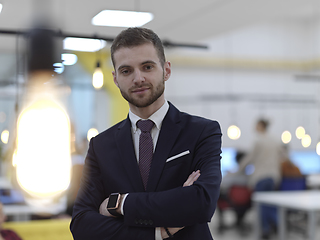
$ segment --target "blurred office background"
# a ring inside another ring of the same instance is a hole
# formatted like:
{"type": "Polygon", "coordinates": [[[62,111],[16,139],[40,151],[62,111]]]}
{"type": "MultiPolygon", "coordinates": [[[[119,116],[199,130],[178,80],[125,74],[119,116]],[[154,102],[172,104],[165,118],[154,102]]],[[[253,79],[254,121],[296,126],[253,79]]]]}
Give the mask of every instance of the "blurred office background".
{"type": "MultiPolygon", "coordinates": [[[[70,121],[70,131],[71,151],[73,164],[82,164],[88,142],[88,130],[93,129],[100,132],[126,117],[128,108],[113,83],[111,74],[112,68],[109,49],[113,38],[126,27],[119,27],[95,25],[92,19],[103,10],[120,10],[152,13],[151,19],[143,26],[154,30],[164,42],[167,59],[172,62],[172,76],[166,83],[166,99],[174,104],[182,111],[216,120],[221,124],[223,135],[222,173],[237,171],[236,155],[239,151],[246,152],[250,150],[255,138],[254,126],[258,118],[264,118],[270,121],[270,133],[287,147],[290,159],[307,179],[312,179],[313,183],[305,188],[319,189],[320,157],[320,0],[236,0],[201,0],[197,1],[183,0],[123,0],[111,1],[93,0],[89,1],[81,0],[0,0],[0,131],[1,135],[0,150],[1,189],[5,189],[1,197],[5,200],[10,188],[18,192],[15,200],[9,199],[3,210],[12,215],[9,221],[56,217],[65,211],[67,203],[62,196],[52,212],[33,206],[20,219],[12,208],[16,202],[22,205],[18,185],[14,180],[16,173],[12,162],[17,140],[17,118],[26,105],[25,95],[28,91],[28,43],[30,30],[36,26],[48,26],[57,36],[57,60],[55,67],[54,87],[58,98],[70,121]],[[92,78],[98,62],[104,76],[103,86],[97,87],[92,86],[92,78]],[[96,39],[96,46],[89,43],[80,43],[80,49],[75,43],[67,44],[67,37],[82,37],[96,39]],[[296,137],[297,127],[303,127],[302,135],[296,137]],[[232,132],[231,126],[235,126],[232,132]]],[[[219,220],[214,216],[212,223],[213,236],[217,239],[242,239],[233,229],[220,234],[217,229],[219,220]]],[[[253,226],[244,239],[254,239],[253,230],[256,217],[253,206],[245,220],[253,226]]],[[[227,222],[232,222],[233,214],[231,209],[227,222]]],[[[304,234],[298,234],[296,239],[304,239],[304,234]]]]}

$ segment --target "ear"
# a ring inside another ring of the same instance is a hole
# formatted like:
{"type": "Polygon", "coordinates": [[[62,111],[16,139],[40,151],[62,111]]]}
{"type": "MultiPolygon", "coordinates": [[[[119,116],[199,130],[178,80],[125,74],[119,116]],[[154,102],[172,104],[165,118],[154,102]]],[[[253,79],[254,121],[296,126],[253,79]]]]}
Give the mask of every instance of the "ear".
{"type": "Polygon", "coordinates": [[[171,62],[167,61],[166,63],[165,61],[164,68],[164,80],[166,81],[170,78],[171,74],[171,62]]]}
{"type": "Polygon", "coordinates": [[[119,88],[119,87],[116,76],[116,72],[114,71],[112,71],[113,79],[114,82],[117,87],[119,88]]]}

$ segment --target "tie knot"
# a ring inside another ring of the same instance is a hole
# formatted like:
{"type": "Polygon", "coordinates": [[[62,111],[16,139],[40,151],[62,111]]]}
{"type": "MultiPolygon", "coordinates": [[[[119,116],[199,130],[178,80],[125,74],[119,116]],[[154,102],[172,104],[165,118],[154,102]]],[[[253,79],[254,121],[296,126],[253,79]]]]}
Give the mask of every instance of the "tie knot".
{"type": "Polygon", "coordinates": [[[153,121],[148,119],[149,120],[139,120],[137,123],[138,128],[143,132],[150,132],[153,126],[154,126],[154,122],[153,121]]]}

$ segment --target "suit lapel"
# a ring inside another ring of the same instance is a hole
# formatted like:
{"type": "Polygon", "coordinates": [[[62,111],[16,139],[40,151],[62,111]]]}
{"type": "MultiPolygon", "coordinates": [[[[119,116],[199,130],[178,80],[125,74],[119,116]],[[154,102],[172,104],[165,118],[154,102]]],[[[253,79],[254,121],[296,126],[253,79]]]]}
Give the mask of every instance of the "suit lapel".
{"type": "Polygon", "coordinates": [[[147,191],[156,191],[157,186],[167,159],[174,144],[181,130],[181,128],[179,124],[180,120],[179,115],[179,111],[171,104],[168,112],[162,123],[161,129],[159,135],[157,142],[156,148],[154,153],[151,167],[149,177],[147,188],[147,191]]]}
{"type": "Polygon", "coordinates": [[[128,176],[131,183],[135,192],[144,191],[144,189],[139,169],[137,162],[133,144],[132,136],[131,131],[131,123],[128,117],[127,119],[122,122],[123,123],[119,125],[118,130],[115,136],[116,141],[119,152],[121,155],[121,160],[127,176],[128,176]]]}

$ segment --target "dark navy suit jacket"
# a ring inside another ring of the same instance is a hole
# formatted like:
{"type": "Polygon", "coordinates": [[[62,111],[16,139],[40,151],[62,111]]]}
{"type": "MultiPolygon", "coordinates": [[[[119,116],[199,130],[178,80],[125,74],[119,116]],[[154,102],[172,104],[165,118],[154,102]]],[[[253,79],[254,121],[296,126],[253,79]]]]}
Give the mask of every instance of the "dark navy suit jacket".
{"type": "Polygon", "coordinates": [[[153,158],[146,192],[144,189],[135,154],[131,131],[131,122],[128,118],[91,139],[86,161],[80,189],[75,204],[70,228],[75,240],[104,240],[108,239],[123,240],[155,240],[155,227],[186,227],[173,235],[176,240],[207,240],[212,239],[208,225],[213,215],[218,197],[221,178],[220,164],[221,144],[221,132],[219,124],[214,121],[182,113],[169,103],[170,107],[163,121],[153,158]],[[99,214],[99,206],[110,194],[116,192],[129,194],[124,203],[124,218],[107,217],[99,214]],[[182,187],[190,174],[199,169],[202,174],[192,186],[182,187]]]}

